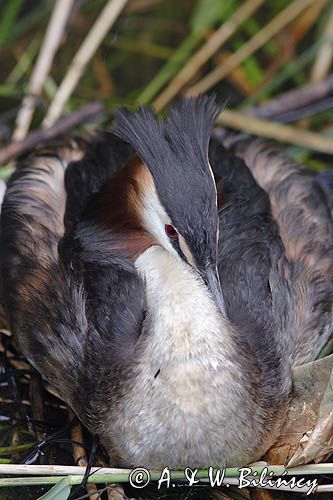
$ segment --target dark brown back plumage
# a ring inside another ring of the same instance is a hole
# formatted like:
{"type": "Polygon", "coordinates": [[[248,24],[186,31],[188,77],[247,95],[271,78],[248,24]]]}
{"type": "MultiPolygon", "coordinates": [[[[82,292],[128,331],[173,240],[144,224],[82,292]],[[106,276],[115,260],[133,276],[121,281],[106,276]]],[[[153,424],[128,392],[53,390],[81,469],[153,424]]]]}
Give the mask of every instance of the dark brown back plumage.
{"type": "Polygon", "coordinates": [[[329,200],[315,176],[304,167],[294,162],[278,149],[262,139],[255,139],[221,129],[216,134],[226,148],[244,160],[258,184],[268,195],[273,217],[277,224],[284,250],[284,254],[279,263],[280,271],[284,277],[282,295],[286,302],[285,323],[281,326],[295,342],[294,352],[295,364],[300,364],[314,359],[332,335],[333,327],[332,311],[333,297],[333,223],[329,200]]]}

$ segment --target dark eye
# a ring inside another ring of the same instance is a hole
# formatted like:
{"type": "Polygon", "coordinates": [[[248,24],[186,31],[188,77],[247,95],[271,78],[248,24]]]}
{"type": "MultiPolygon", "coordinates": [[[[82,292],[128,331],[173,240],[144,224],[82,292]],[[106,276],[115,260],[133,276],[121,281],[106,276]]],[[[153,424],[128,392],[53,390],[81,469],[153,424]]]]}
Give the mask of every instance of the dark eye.
{"type": "Polygon", "coordinates": [[[178,234],[176,230],[172,225],[166,224],[165,226],[165,230],[168,237],[172,239],[177,240],[178,238],[178,234]]]}

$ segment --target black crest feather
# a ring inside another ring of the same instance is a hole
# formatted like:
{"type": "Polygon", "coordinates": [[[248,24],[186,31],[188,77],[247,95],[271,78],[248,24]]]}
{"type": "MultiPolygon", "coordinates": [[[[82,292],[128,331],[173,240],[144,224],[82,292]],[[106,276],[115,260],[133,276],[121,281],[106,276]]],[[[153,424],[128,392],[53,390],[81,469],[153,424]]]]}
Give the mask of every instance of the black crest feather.
{"type": "Polygon", "coordinates": [[[124,109],[119,111],[110,131],[131,145],[142,160],[148,167],[153,177],[160,200],[176,228],[184,236],[198,263],[204,265],[205,260],[214,260],[216,253],[217,214],[215,185],[208,161],[208,146],[213,126],[221,107],[217,105],[214,97],[202,96],[198,98],[180,98],[171,108],[167,119],[158,119],[152,109],[143,105],[135,112],[124,109]]]}
{"type": "Polygon", "coordinates": [[[221,106],[217,105],[214,96],[203,95],[197,98],[180,98],[170,109],[167,119],[158,119],[151,107],[141,106],[134,112],[124,108],[119,110],[112,125],[111,130],[114,134],[131,144],[143,161],[147,164],[154,175],[154,169],[160,167],[168,167],[169,161],[173,163],[176,159],[184,164],[184,160],[194,159],[198,166],[207,160],[207,148],[215,120],[221,110],[221,106]]]}

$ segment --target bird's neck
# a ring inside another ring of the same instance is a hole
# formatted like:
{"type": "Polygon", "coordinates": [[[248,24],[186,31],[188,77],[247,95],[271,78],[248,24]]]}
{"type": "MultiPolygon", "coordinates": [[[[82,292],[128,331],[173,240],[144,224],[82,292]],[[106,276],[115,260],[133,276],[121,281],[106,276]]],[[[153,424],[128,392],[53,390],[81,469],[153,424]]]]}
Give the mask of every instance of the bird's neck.
{"type": "Polygon", "coordinates": [[[146,329],[149,333],[149,338],[153,337],[157,355],[172,360],[178,360],[197,357],[203,358],[212,365],[224,363],[237,359],[237,353],[235,343],[235,333],[229,323],[221,314],[211,297],[208,289],[194,269],[159,246],[153,246],[140,255],[135,264],[139,273],[145,281],[147,304],[146,329]]]}

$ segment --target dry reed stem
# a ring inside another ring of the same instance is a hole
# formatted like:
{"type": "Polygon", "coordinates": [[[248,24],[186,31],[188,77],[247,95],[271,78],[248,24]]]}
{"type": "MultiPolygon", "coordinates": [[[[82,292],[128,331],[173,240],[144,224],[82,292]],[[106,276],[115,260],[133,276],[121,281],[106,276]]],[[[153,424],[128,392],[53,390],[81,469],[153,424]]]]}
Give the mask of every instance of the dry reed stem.
{"type": "Polygon", "coordinates": [[[213,35],[209,39],[194,55],[160,95],[154,100],[154,108],[158,111],[165,107],[179,92],[191,79],[198,71],[220,48],[235,32],[242,23],[251,16],[254,11],[262,4],[263,0],[247,0],[225,23],[221,25],[213,35]]]}
{"type": "Polygon", "coordinates": [[[326,42],[324,42],[318,53],[314,63],[311,75],[311,81],[316,82],[323,80],[328,74],[330,70],[332,64],[333,56],[333,8],[332,8],[324,33],[324,38],[328,38],[326,42]]]}
{"type": "Polygon", "coordinates": [[[317,133],[301,130],[295,127],[280,124],[257,118],[238,112],[225,110],[218,118],[216,123],[256,135],[274,139],[278,141],[299,145],[306,148],[330,154],[333,154],[333,143],[332,139],[323,136],[317,133]]]}
{"type": "Polygon", "coordinates": [[[278,33],[301,13],[304,9],[313,4],[315,0],[295,0],[282,11],[269,23],[245,44],[225,61],[223,65],[218,67],[194,85],[187,90],[186,95],[195,96],[208,90],[227,76],[232,70],[243,62],[246,58],[250,56],[278,33]]]}
{"type": "Polygon", "coordinates": [[[272,98],[272,99],[258,106],[246,109],[246,113],[257,117],[266,118],[271,118],[287,112],[304,108],[312,105],[317,102],[333,96],[333,75],[324,80],[319,82],[307,84],[290,90],[272,98]]]}
{"type": "Polygon", "coordinates": [[[41,92],[45,81],[48,75],[53,62],[54,57],[61,41],[74,0],[58,0],[55,4],[36,63],[33,70],[30,80],[28,94],[24,97],[21,108],[18,113],[16,121],[16,128],[13,135],[13,140],[18,141],[23,140],[26,136],[30,126],[32,119],[37,99],[41,92]]]}
{"type": "MultiPolygon", "coordinates": [[[[72,443],[73,455],[76,465],[82,467],[87,468],[88,462],[86,452],[84,448],[75,443],[76,442],[83,443],[84,441],[81,423],[79,421],[76,416],[71,409],[68,409],[69,420],[72,424],[71,431],[71,438],[74,442],[72,443]]],[[[97,487],[94,483],[90,483],[86,485],[86,490],[89,495],[89,500],[99,500],[100,496],[98,493],[97,487]]]]}
{"type": "MultiPolygon", "coordinates": [[[[6,474],[25,475],[39,475],[37,476],[50,475],[54,476],[57,475],[84,475],[86,467],[78,466],[50,465],[37,465],[15,464],[0,464],[0,475],[6,474]]],[[[91,472],[95,474],[102,474],[109,473],[113,474],[124,473],[130,473],[131,469],[114,468],[104,467],[106,468],[92,467],[91,472]]]]}
{"type": "Polygon", "coordinates": [[[53,125],[61,115],[65,105],[79,81],[87,65],[95,53],[97,49],[125,6],[128,0],[109,0],[105,7],[100,13],[97,19],[87,35],[73,59],[72,63],[69,68],[58,89],[45,117],[42,126],[47,128],[53,125]]]}
{"type": "Polygon", "coordinates": [[[39,144],[43,142],[52,140],[60,135],[73,129],[80,124],[88,120],[101,113],[104,109],[102,104],[98,102],[92,102],[75,111],[71,114],[62,118],[54,125],[48,129],[38,129],[33,131],[22,141],[12,143],[0,150],[0,165],[4,165],[13,159],[31,150],[39,144]]]}
{"type": "MultiPolygon", "coordinates": [[[[35,372],[33,372],[31,376],[30,383],[30,396],[32,419],[35,421],[44,422],[44,409],[43,388],[41,379],[40,375],[35,372]]],[[[37,440],[40,442],[45,439],[45,433],[34,425],[32,425],[33,431],[37,440]]],[[[48,464],[47,459],[45,455],[40,455],[40,464],[48,464]]]]}

